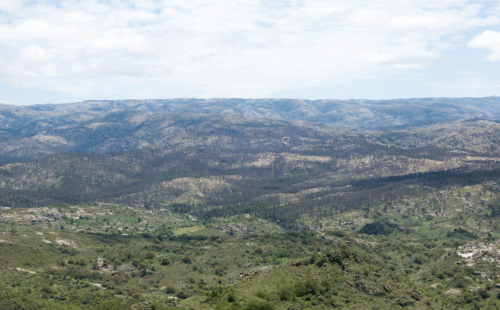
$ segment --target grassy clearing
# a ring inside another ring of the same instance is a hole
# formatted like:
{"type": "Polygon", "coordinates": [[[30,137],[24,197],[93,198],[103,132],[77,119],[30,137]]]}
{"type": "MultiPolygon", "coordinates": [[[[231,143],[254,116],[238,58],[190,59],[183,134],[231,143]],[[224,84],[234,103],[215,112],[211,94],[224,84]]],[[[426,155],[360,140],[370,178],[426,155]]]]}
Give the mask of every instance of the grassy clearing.
{"type": "Polygon", "coordinates": [[[174,231],[174,235],[178,235],[194,233],[198,232],[204,229],[200,226],[194,226],[192,227],[187,227],[179,228],[174,231]]]}

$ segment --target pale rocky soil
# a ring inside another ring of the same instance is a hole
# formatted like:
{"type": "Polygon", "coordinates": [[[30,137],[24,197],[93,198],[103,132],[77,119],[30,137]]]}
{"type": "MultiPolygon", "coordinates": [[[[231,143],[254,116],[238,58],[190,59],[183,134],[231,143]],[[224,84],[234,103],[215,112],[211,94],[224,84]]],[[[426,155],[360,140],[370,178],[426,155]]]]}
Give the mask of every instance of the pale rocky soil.
{"type": "MultiPolygon", "coordinates": [[[[201,203],[203,198],[210,192],[224,190],[231,192],[235,189],[233,185],[225,181],[225,177],[214,177],[198,178],[186,177],[184,178],[178,178],[171,181],[162,183],[163,188],[172,188],[182,190],[183,194],[178,197],[166,197],[165,203],[169,204],[172,203],[201,203]]],[[[229,176],[228,179],[234,179],[234,176],[229,176]]]]}
{"type": "Polygon", "coordinates": [[[456,253],[464,259],[462,263],[472,266],[476,263],[480,261],[484,261],[500,265],[500,251],[498,245],[493,244],[489,243],[479,242],[471,242],[463,246],[457,248],[456,253]]]}
{"type": "Polygon", "coordinates": [[[286,163],[290,163],[300,167],[309,162],[327,163],[332,161],[332,158],[327,156],[310,156],[298,155],[290,153],[258,153],[254,161],[248,162],[244,164],[247,167],[266,167],[271,165],[275,161],[278,156],[283,156],[286,163]]]}

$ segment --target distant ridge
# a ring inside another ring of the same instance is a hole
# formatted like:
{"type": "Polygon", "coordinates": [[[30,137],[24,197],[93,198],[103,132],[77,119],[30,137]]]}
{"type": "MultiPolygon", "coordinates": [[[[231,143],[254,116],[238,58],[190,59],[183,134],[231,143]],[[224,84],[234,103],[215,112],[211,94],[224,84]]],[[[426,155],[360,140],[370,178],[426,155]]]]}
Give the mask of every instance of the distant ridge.
{"type": "Polygon", "coordinates": [[[294,99],[249,99],[227,98],[204,99],[188,98],[184,99],[124,100],[89,100],[77,103],[32,105],[28,106],[14,106],[6,105],[2,106],[2,110],[11,109],[19,111],[35,111],[41,113],[46,112],[54,116],[78,112],[90,115],[120,111],[176,113],[235,114],[253,118],[265,118],[285,120],[297,120],[348,126],[366,130],[403,129],[407,127],[419,127],[431,124],[444,123],[465,119],[473,119],[477,118],[492,120],[500,119],[500,97],[493,96],[480,98],[420,98],[385,100],[316,100],[294,99]]]}
{"type": "MultiPolygon", "coordinates": [[[[178,99],[138,100],[90,100],[76,103],[21,106],[0,104],[0,164],[43,157],[55,153],[75,152],[97,154],[107,154],[147,148],[155,148],[165,144],[178,143],[181,147],[197,145],[206,139],[218,137],[242,141],[247,128],[270,128],[274,126],[283,126],[295,130],[308,127],[329,133],[351,131],[356,135],[364,131],[382,132],[399,130],[412,132],[424,127],[438,125],[454,131],[458,122],[465,121],[474,123],[479,121],[500,122],[500,97],[487,97],[483,98],[425,98],[386,100],[312,100],[290,99],[178,99]]],[[[399,142],[408,148],[415,143],[399,142]]],[[[284,134],[279,140],[287,138],[288,134],[284,134]]],[[[414,140],[410,134],[406,140],[414,140]]]]}

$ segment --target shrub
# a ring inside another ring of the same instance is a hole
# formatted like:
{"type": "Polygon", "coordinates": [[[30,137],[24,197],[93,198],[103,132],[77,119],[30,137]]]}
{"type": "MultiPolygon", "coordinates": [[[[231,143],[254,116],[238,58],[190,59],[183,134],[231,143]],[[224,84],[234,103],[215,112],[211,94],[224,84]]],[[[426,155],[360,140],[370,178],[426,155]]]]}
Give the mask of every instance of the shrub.
{"type": "Polygon", "coordinates": [[[322,288],[323,287],[325,292],[329,292],[331,288],[331,283],[325,279],[325,281],[324,279],[321,283],[322,288]]]}
{"type": "Polygon", "coordinates": [[[48,285],[44,285],[41,290],[42,290],[42,292],[49,294],[53,293],[53,291],[52,287],[48,285]]]}
{"type": "Polygon", "coordinates": [[[342,266],[344,265],[344,261],[350,258],[351,257],[351,253],[348,248],[344,248],[346,249],[336,249],[326,254],[326,258],[328,259],[330,263],[334,263],[340,265],[338,266],[342,266]]]}
{"type": "Polygon", "coordinates": [[[96,305],[94,309],[99,310],[121,310],[130,309],[128,305],[123,303],[119,300],[106,300],[108,301],[103,301],[96,305]]]}
{"type": "Polygon", "coordinates": [[[489,293],[488,292],[485,288],[482,288],[477,291],[477,292],[479,296],[483,299],[487,299],[489,297],[489,293]]]}
{"type": "Polygon", "coordinates": [[[146,267],[146,266],[143,262],[135,260],[132,263],[133,266],[139,269],[145,269],[146,267]]]}
{"type": "Polygon", "coordinates": [[[413,261],[417,264],[422,264],[423,262],[423,258],[421,256],[418,256],[414,257],[413,261]]]}
{"type": "Polygon", "coordinates": [[[119,271],[112,276],[110,280],[116,284],[120,284],[124,283],[128,281],[129,277],[128,275],[121,271],[119,271]]]}
{"type": "Polygon", "coordinates": [[[473,293],[469,291],[467,291],[463,294],[463,298],[466,303],[471,303],[474,299],[473,293]]]}
{"type": "Polygon", "coordinates": [[[215,298],[220,297],[224,294],[224,290],[223,287],[220,286],[218,287],[210,292],[208,295],[210,298],[215,298]]]}
{"type": "Polygon", "coordinates": [[[150,308],[152,310],[166,310],[170,308],[166,306],[157,302],[152,304],[151,303],[150,308]]]}
{"type": "Polygon", "coordinates": [[[182,258],[182,262],[187,264],[191,264],[192,262],[189,256],[186,256],[182,258]]]}
{"type": "Polygon", "coordinates": [[[385,223],[381,221],[380,221],[375,222],[370,224],[366,224],[359,232],[364,234],[371,235],[388,235],[392,232],[391,231],[390,227],[385,223]]]}
{"type": "Polygon", "coordinates": [[[189,297],[189,296],[185,291],[181,291],[177,293],[176,296],[177,297],[181,299],[185,299],[189,297]]]}
{"type": "Polygon", "coordinates": [[[266,302],[260,301],[262,302],[251,301],[245,308],[245,310],[274,310],[275,308],[273,305],[268,302],[266,302]]]}
{"type": "Polygon", "coordinates": [[[270,298],[268,296],[268,294],[264,293],[266,292],[260,291],[256,293],[256,296],[259,298],[268,300],[266,299],[270,298]]]}
{"type": "Polygon", "coordinates": [[[216,267],[214,273],[217,275],[222,276],[224,272],[224,268],[220,267],[216,267]]]}
{"type": "Polygon", "coordinates": [[[311,280],[307,280],[306,282],[301,282],[296,284],[296,295],[299,297],[305,296],[309,294],[316,295],[318,291],[318,287],[316,282],[311,280]]]}
{"type": "Polygon", "coordinates": [[[114,290],[115,288],[114,283],[110,280],[106,281],[103,285],[103,287],[109,290],[114,290]]]}
{"type": "Polygon", "coordinates": [[[293,291],[293,289],[286,287],[287,288],[282,288],[278,291],[278,295],[280,299],[280,301],[294,301],[295,299],[295,295],[293,291]]]}
{"type": "Polygon", "coordinates": [[[473,233],[462,228],[457,228],[459,229],[454,229],[454,231],[451,231],[447,233],[447,237],[449,238],[456,237],[454,238],[467,239],[476,239],[479,237],[473,233]]]}
{"type": "Polygon", "coordinates": [[[163,258],[161,262],[161,265],[166,266],[170,264],[170,260],[167,258],[163,258]]]}
{"type": "Polygon", "coordinates": [[[167,294],[173,294],[177,291],[176,290],[172,285],[171,287],[170,285],[166,287],[165,292],[167,294]]]}
{"type": "Polygon", "coordinates": [[[12,298],[7,298],[5,299],[1,298],[0,301],[0,309],[9,309],[24,310],[28,310],[33,308],[26,301],[22,301],[12,298]]]}
{"type": "Polygon", "coordinates": [[[455,277],[455,282],[454,280],[456,288],[466,288],[468,283],[467,283],[466,279],[460,276],[459,277],[455,277]]]}
{"type": "Polygon", "coordinates": [[[328,234],[343,238],[344,237],[346,237],[346,235],[343,231],[339,230],[332,230],[325,232],[328,233],[328,234]]]}

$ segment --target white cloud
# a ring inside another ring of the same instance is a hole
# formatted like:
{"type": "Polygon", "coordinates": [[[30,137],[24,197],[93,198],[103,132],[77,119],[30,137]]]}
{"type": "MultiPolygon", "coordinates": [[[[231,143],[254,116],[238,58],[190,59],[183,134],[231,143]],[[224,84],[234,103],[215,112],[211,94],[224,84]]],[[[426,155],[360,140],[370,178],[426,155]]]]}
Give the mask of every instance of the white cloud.
{"type": "MultiPolygon", "coordinates": [[[[67,93],[76,93],[93,97],[111,94],[137,98],[139,93],[155,97],[259,97],[271,92],[298,87],[312,87],[329,83],[340,83],[366,76],[377,76],[381,71],[418,70],[429,67],[443,58],[443,53],[455,43],[443,41],[443,37],[460,36],[463,32],[475,27],[500,24],[500,19],[494,14],[478,17],[483,5],[463,0],[450,0],[438,1],[355,0],[347,2],[315,0],[303,1],[211,1],[205,0],[187,1],[175,0],[166,2],[151,0],[130,1],[110,0],[107,5],[96,0],[61,1],[62,8],[41,4],[25,6],[21,1],[0,1],[0,48],[0,73],[0,82],[16,86],[35,87],[67,93]]],[[[470,47],[484,47],[492,50],[491,61],[499,55],[497,40],[486,32],[471,41],[470,47]]]]}
{"type": "Polygon", "coordinates": [[[91,46],[99,50],[119,50],[138,51],[147,50],[147,43],[145,39],[135,31],[130,29],[116,29],[107,31],[94,41],[93,42],[89,42],[91,46]]]}
{"type": "Polygon", "coordinates": [[[500,32],[490,31],[492,30],[487,30],[481,34],[476,36],[470,41],[469,46],[475,48],[484,48],[488,49],[493,53],[486,57],[486,60],[493,61],[500,61],[500,32]]]}
{"type": "Polygon", "coordinates": [[[21,1],[17,0],[0,0],[0,10],[9,11],[11,11],[19,8],[20,6],[21,8],[21,1]]]}
{"type": "Polygon", "coordinates": [[[45,49],[40,47],[36,45],[31,45],[23,49],[23,56],[26,60],[31,61],[29,60],[36,61],[45,61],[49,59],[50,59],[50,55],[45,49]]]}
{"type": "Polygon", "coordinates": [[[42,20],[26,20],[21,23],[17,28],[17,30],[28,35],[42,35],[48,31],[50,30],[50,25],[49,23],[42,20]]]}

